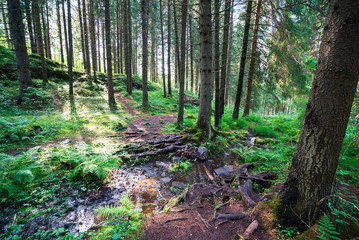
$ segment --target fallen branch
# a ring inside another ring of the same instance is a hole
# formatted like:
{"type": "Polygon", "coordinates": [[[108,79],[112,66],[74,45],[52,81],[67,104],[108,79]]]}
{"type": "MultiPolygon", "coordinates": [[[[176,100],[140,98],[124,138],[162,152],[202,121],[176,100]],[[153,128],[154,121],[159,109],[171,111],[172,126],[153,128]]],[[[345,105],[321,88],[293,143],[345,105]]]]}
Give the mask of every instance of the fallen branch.
{"type": "Polygon", "coordinates": [[[258,228],[259,224],[257,220],[254,220],[247,228],[244,233],[243,235],[246,239],[247,238],[258,228]]]}
{"type": "Polygon", "coordinates": [[[227,220],[223,220],[225,221],[220,222],[217,224],[216,224],[215,228],[219,227],[219,226],[228,222],[230,221],[227,220]]]}
{"type": "Polygon", "coordinates": [[[197,211],[196,211],[198,216],[199,216],[201,220],[207,228],[209,231],[211,227],[211,226],[208,222],[204,220],[200,213],[197,211]]]}

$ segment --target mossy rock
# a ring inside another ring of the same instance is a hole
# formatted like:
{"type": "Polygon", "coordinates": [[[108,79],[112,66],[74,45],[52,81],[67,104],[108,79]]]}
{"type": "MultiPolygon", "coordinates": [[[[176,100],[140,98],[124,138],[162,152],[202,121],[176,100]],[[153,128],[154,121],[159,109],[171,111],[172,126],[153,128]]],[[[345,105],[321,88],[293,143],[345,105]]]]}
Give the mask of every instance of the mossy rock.
{"type": "Polygon", "coordinates": [[[186,133],[190,133],[191,135],[191,140],[192,140],[198,143],[204,141],[206,138],[206,134],[204,130],[200,128],[199,128],[197,124],[196,124],[191,127],[186,129],[184,132],[186,133]]]}
{"type": "Polygon", "coordinates": [[[67,71],[63,69],[59,68],[54,68],[51,73],[50,76],[53,77],[54,77],[58,79],[68,80],[69,76],[67,71]]]}

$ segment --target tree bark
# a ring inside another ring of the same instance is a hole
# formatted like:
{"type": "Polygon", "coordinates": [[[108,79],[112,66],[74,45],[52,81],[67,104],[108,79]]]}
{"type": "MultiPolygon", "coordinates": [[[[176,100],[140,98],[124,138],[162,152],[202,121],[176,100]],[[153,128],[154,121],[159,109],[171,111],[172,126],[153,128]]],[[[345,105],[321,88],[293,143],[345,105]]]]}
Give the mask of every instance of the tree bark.
{"type": "Polygon", "coordinates": [[[29,35],[31,50],[32,53],[37,53],[36,44],[34,37],[33,24],[32,17],[31,19],[30,4],[30,0],[25,0],[25,12],[26,16],[27,24],[29,35]]]}
{"type": "Polygon", "coordinates": [[[49,17],[48,0],[46,0],[46,20],[47,28],[46,26],[47,32],[47,38],[48,46],[47,44],[48,48],[48,56],[51,60],[52,59],[51,46],[50,29],[49,17]]]}
{"type": "Polygon", "coordinates": [[[107,60],[107,67],[108,87],[108,101],[110,108],[110,109],[114,109],[116,104],[114,94],[113,80],[112,69],[112,65],[111,44],[111,32],[110,11],[110,5],[109,0],[105,0],[104,2],[105,8],[105,21],[106,41],[106,48],[107,54],[106,52],[107,60]]]}
{"type": "Polygon", "coordinates": [[[107,73],[106,67],[107,69],[106,62],[107,60],[106,55],[107,57],[106,52],[106,48],[107,50],[106,46],[105,31],[105,23],[103,23],[102,30],[102,34],[103,50],[103,59],[104,73],[107,73]]]}
{"type": "Polygon", "coordinates": [[[171,82],[171,45],[171,0],[168,0],[168,14],[167,31],[167,42],[168,46],[167,53],[168,60],[167,58],[168,72],[168,77],[167,75],[168,81],[167,85],[168,87],[168,95],[171,96],[172,96],[171,82]]]}
{"type": "Polygon", "coordinates": [[[41,64],[42,72],[43,82],[47,84],[48,80],[46,69],[45,59],[44,54],[43,41],[41,29],[40,17],[40,13],[39,9],[38,0],[33,0],[32,4],[33,8],[34,16],[35,30],[36,36],[37,34],[36,40],[37,38],[37,46],[38,52],[40,56],[41,60],[41,64]]]}
{"type": "Polygon", "coordinates": [[[57,18],[58,29],[59,33],[60,47],[61,63],[64,63],[64,59],[63,46],[62,37],[61,20],[60,13],[59,0],[56,0],[56,4],[57,18]]]}
{"type": "Polygon", "coordinates": [[[71,99],[73,96],[73,48],[72,29],[72,25],[71,6],[71,2],[72,1],[68,0],[67,4],[68,22],[68,64],[69,85],[69,95],[71,99]]]}
{"type": "Polygon", "coordinates": [[[260,17],[261,7],[261,0],[258,0],[257,2],[256,15],[253,32],[253,36],[252,40],[251,51],[250,62],[248,75],[247,90],[245,105],[243,115],[243,117],[249,115],[250,109],[251,98],[252,88],[253,82],[254,68],[256,57],[256,52],[258,36],[259,21],[260,17]]]}
{"type": "Polygon", "coordinates": [[[178,87],[178,84],[180,76],[180,59],[179,42],[179,36],[178,31],[177,16],[176,3],[177,2],[173,1],[174,20],[175,40],[175,78],[175,86],[178,87]]]}
{"type": "Polygon", "coordinates": [[[143,89],[142,105],[145,109],[149,107],[148,96],[147,88],[148,74],[148,1],[146,0],[142,0],[141,3],[141,7],[142,27],[142,91],[143,89]]]}
{"type": "Polygon", "coordinates": [[[68,54],[69,50],[68,45],[68,41],[67,28],[66,19],[65,6],[64,4],[65,0],[63,0],[62,3],[63,20],[64,32],[65,40],[64,38],[65,42],[66,51],[67,61],[68,59],[68,54]]]}
{"type": "Polygon", "coordinates": [[[48,48],[47,35],[47,29],[45,20],[44,15],[44,10],[45,9],[41,8],[41,16],[42,26],[43,32],[44,42],[45,54],[46,58],[49,58],[48,48]]]}
{"type": "Polygon", "coordinates": [[[95,29],[94,4],[94,0],[89,0],[89,18],[90,36],[91,47],[92,63],[93,77],[95,83],[97,80],[97,62],[96,43],[95,29]]]}
{"type": "Polygon", "coordinates": [[[3,4],[2,5],[2,9],[1,7],[2,12],[2,16],[5,30],[5,34],[7,43],[9,49],[11,49],[12,45],[11,44],[10,37],[7,24],[5,10],[4,10],[5,8],[3,4]]]}
{"type": "Polygon", "coordinates": [[[162,54],[162,73],[163,89],[163,93],[165,98],[166,96],[166,87],[165,70],[165,50],[164,45],[165,45],[164,41],[163,24],[163,17],[162,10],[163,12],[162,4],[162,0],[160,0],[160,13],[161,31],[161,36],[162,54]]]}
{"type": "Polygon", "coordinates": [[[190,89],[193,94],[194,90],[194,56],[194,46],[193,39],[192,22],[192,18],[190,15],[189,20],[189,33],[190,51],[190,69],[191,73],[190,78],[190,89]]]}
{"type": "Polygon", "coordinates": [[[81,0],[78,0],[78,7],[79,17],[80,29],[81,41],[81,45],[83,61],[84,68],[85,70],[87,66],[86,63],[87,60],[86,59],[85,47],[84,40],[84,33],[82,20],[81,5],[81,0]]]}
{"type": "Polygon", "coordinates": [[[16,60],[18,72],[19,86],[19,95],[17,101],[17,105],[20,105],[23,99],[23,94],[27,87],[31,86],[32,84],[31,76],[29,68],[29,62],[26,45],[25,38],[24,26],[22,20],[22,16],[20,2],[19,0],[7,0],[7,2],[9,17],[10,32],[12,33],[13,43],[14,43],[16,60]]]}
{"type": "Polygon", "coordinates": [[[86,72],[88,76],[91,76],[91,62],[90,58],[89,41],[88,32],[87,11],[87,2],[86,0],[82,0],[83,13],[84,35],[85,54],[86,56],[86,72]]]}
{"type": "Polygon", "coordinates": [[[219,41],[219,30],[220,18],[219,14],[220,10],[220,5],[221,1],[219,0],[215,0],[214,7],[214,60],[214,71],[215,93],[215,127],[218,128],[220,123],[220,60],[219,41]]]}
{"type": "Polygon", "coordinates": [[[221,118],[224,113],[225,97],[226,76],[227,72],[228,48],[229,29],[230,23],[229,24],[230,16],[231,0],[225,0],[225,7],[224,22],[223,41],[222,48],[221,69],[221,73],[220,90],[219,94],[220,102],[220,111],[219,113],[221,118]]]}
{"type": "MultiPolygon", "coordinates": [[[[101,56],[100,51],[101,53],[100,48],[101,48],[100,43],[100,20],[99,18],[96,20],[97,24],[96,39],[98,39],[97,47],[97,51],[98,67],[98,71],[101,72],[101,56]]],[[[98,9],[98,6],[95,7],[98,9]]]]}
{"type": "Polygon", "coordinates": [[[186,43],[186,32],[187,18],[188,4],[188,0],[183,0],[181,9],[182,15],[182,19],[181,26],[182,24],[181,33],[181,53],[180,68],[179,89],[178,109],[177,122],[177,128],[181,129],[183,128],[184,106],[184,93],[185,71],[185,65],[186,43]]]}
{"type": "Polygon", "coordinates": [[[249,31],[250,25],[252,6],[252,0],[248,0],[247,5],[245,21],[245,25],[243,39],[240,64],[240,69],[236,95],[234,108],[233,113],[233,119],[238,119],[239,115],[240,102],[241,100],[243,88],[244,71],[245,71],[246,58],[248,46],[249,31]]]}
{"type": "Polygon", "coordinates": [[[131,30],[130,31],[131,26],[130,19],[131,18],[130,9],[131,9],[129,0],[125,0],[124,3],[125,3],[124,8],[124,24],[125,32],[124,36],[125,42],[124,40],[125,46],[125,70],[127,77],[127,90],[128,94],[132,95],[132,75],[131,58],[132,52],[130,48],[132,47],[130,42],[132,41],[131,30]]]}
{"type": "Polygon", "coordinates": [[[225,100],[224,104],[227,105],[229,104],[229,89],[231,78],[231,66],[232,56],[233,32],[233,8],[234,0],[232,0],[231,17],[230,23],[230,27],[228,48],[228,52],[227,69],[226,79],[225,92],[225,100]]]}
{"type": "Polygon", "coordinates": [[[359,48],[354,47],[359,41],[359,4],[349,0],[331,1],[328,12],[320,49],[318,63],[302,127],[301,133],[289,175],[283,187],[282,202],[285,208],[284,215],[287,223],[300,223],[299,217],[309,225],[313,224],[318,217],[316,209],[322,207],[317,205],[324,198],[333,193],[340,153],[348,122],[355,93],[357,88],[359,73],[359,48]]]}
{"type": "Polygon", "coordinates": [[[211,0],[200,0],[200,25],[199,23],[200,29],[200,73],[200,102],[198,118],[197,123],[198,126],[205,131],[208,137],[211,137],[212,133],[211,119],[211,115],[212,107],[211,109],[212,95],[212,76],[211,78],[212,70],[212,43],[211,20],[211,0]]]}

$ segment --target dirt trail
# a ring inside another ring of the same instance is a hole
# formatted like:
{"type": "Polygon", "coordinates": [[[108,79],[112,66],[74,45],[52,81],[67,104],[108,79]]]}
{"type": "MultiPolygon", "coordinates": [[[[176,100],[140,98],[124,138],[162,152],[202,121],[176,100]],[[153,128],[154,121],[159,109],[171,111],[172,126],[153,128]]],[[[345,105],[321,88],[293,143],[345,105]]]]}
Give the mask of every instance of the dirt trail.
{"type": "Polygon", "coordinates": [[[116,91],[115,92],[115,98],[119,100],[126,108],[129,113],[133,116],[138,116],[140,115],[138,111],[130,105],[129,100],[130,102],[130,100],[121,95],[116,91]]]}

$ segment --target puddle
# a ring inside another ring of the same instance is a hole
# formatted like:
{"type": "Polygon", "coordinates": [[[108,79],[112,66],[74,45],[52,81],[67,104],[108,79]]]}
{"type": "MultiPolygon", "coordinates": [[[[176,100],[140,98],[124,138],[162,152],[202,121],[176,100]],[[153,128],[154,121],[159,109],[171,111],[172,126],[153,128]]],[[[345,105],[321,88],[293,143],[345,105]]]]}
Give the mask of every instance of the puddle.
{"type": "Polygon", "coordinates": [[[223,153],[214,157],[210,160],[193,163],[193,165],[186,173],[180,172],[169,172],[170,161],[160,161],[147,163],[143,166],[133,167],[126,169],[120,169],[113,172],[110,181],[110,190],[101,199],[97,199],[86,205],[90,199],[76,199],[64,203],[72,209],[62,216],[52,216],[39,222],[35,225],[31,223],[29,232],[41,226],[46,229],[53,230],[63,227],[65,231],[75,234],[75,236],[79,233],[84,232],[104,222],[104,219],[97,214],[96,210],[99,206],[110,205],[116,205],[124,194],[129,193],[130,197],[134,204],[141,207],[144,214],[149,214],[160,210],[172,196],[171,191],[172,182],[178,182],[183,185],[187,185],[197,183],[211,183],[206,171],[213,175],[215,169],[228,165],[232,165],[237,156],[235,153],[223,153]]]}

